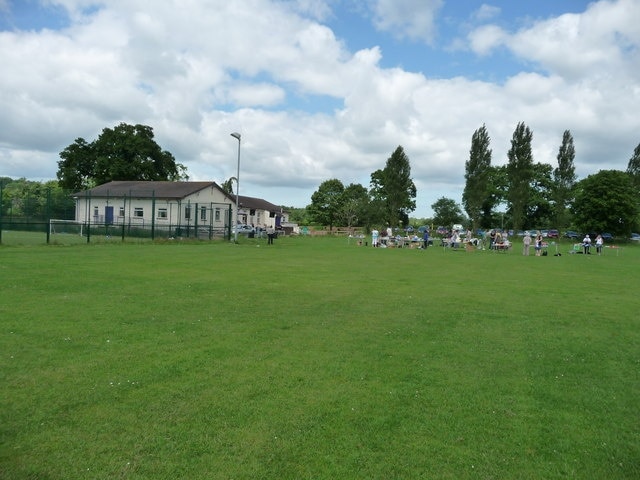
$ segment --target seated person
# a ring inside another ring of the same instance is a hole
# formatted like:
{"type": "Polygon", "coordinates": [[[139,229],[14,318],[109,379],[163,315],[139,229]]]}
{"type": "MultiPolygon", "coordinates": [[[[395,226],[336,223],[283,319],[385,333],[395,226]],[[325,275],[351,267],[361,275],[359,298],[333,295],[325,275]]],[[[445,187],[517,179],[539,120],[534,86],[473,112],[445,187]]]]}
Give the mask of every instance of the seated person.
{"type": "Polygon", "coordinates": [[[449,242],[449,246],[454,248],[458,248],[460,244],[461,241],[460,236],[457,230],[453,232],[449,242]]]}

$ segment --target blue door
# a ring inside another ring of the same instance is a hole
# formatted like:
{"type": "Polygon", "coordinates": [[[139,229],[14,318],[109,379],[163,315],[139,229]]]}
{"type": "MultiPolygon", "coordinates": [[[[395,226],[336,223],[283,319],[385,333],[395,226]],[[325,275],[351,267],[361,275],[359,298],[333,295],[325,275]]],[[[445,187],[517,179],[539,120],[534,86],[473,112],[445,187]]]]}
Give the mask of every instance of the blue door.
{"type": "Polygon", "coordinates": [[[112,206],[105,206],[105,224],[113,224],[114,211],[114,207],[112,206]]]}

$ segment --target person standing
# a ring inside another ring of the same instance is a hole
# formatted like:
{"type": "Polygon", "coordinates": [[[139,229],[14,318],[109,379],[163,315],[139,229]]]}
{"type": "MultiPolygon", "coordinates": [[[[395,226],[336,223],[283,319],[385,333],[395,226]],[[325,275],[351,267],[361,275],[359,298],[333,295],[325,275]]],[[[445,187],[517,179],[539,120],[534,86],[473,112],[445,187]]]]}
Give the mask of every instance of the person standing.
{"type": "Polygon", "coordinates": [[[596,250],[598,255],[601,255],[603,246],[603,239],[601,235],[597,235],[596,239],[595,240],[596,250]]]}
{"type": "Polygon", "coordinates": [[[268,245],[273,244],[273,242],[275,234],[275,230],[273,226],[269,226],[267,227],[267,231],[268,245]]]}
{"type": "Polygon", "coordinates": [[[372,235],[372,246],[374,247],[378,247],[378,245],[379,231],[375,228],[374,228],[371,233],[372,235]]]}
{"type": "Polygon", "coordinates": [[[586,254],[590,254],[591,240],[589,234],[586,234],[583,240],[583,253],[586,254]]]}
{"type": "Polygon", "coordinates": [[[429,241],[429,231],[425,229],[424,231],[423,238],[423,249],[427,249],[429,241]]]}
{"type": "Polygon", "coordinates": [[[532,240],[529,232],[527,231],[526,230],[523,240],[523,255],[525,256],[529,256],[531,241],[532,240]]]}
{"type": "Polygon", "coordinates": [[[540,232],[538,232],[535,238],[535,247],[534,245],[535,252],[535,256],[541,256],[542,252],[542,246],[543,238],[540,232]]]}

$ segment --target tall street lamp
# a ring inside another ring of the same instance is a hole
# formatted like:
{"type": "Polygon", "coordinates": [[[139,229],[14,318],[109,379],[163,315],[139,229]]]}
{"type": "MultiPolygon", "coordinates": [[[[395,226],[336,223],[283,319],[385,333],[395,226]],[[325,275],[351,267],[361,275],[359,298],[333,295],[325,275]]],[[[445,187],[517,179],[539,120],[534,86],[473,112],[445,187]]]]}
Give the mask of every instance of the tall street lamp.
{"type": "Polygon", "coordinates": [[[238,140],[238,156],[237,160],[236,191],[236,201],[235,224],[235,236],[234,240],[236,244],[238,240],[238,217],[240,205],[239,202],[239,183],[240,161],[241,134],[236,132],[235,132],[230,134],[230,135],[238,140]]]}

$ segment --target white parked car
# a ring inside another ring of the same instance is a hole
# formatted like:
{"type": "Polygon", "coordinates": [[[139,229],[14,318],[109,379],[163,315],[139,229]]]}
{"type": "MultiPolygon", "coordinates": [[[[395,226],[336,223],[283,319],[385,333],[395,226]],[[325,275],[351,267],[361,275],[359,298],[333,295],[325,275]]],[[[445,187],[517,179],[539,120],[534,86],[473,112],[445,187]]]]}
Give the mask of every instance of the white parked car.
{"type": "Polygon", "coordinates": [[[247,234],[254,231],[253,227],[249,225],[248,225],[243,224],[232,227],[232,233],[236,234],[236,229],[239,234],[247,234]]]}

